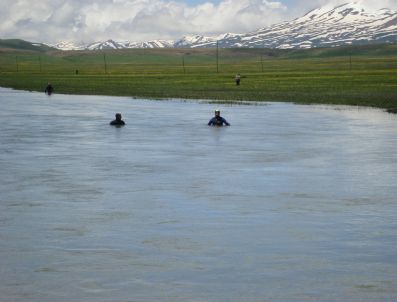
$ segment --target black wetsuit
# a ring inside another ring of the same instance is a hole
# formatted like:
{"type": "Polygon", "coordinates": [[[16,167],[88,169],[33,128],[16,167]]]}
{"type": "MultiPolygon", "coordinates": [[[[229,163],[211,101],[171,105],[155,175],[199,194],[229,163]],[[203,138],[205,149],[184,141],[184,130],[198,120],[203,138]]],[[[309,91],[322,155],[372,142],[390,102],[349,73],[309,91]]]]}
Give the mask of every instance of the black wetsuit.
{"type": "Polygon", "coordinates": [[[208,125],[211,126],[223,126],[224,123],[226,126],[230,126],[230,125],[223,117],[219,116],[217,116],[213,117],[209,122],[208,125]]]}
{"type": "Polygon", "coordinates": [[[47,85],[46,90],[45,88],[45,93],[49,95],[51,95],[53,93],[53,89],[54,90],[52,85],[47,85]]]}
{"type": "Polygon", "coordinates": [[[117,119],[112,121],[108,124],[115,126],[124,126],[125,124],[126,123],[122,120],[117,120],[117,119]]]}

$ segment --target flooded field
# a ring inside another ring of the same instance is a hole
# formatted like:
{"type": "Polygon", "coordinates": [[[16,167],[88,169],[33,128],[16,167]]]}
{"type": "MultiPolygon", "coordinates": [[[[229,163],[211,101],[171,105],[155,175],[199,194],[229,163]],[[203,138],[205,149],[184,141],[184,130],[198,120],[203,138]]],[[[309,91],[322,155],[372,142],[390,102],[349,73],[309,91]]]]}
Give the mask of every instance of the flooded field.
{"type": "Polygon", "coordinates": [[[397,116],[374,109],[339,107],[302,106],[280,103],[270,103],[259,106],[228,106],[196,102],[136,100],[112,97],[55,95],[48,97],[43,94],[0,89],[0,301],[58,302],[103,301],[221,302],[260,301],[396,301],[397,292],[397,116]],[[206,125],[217,106],[232,127],[213,128],[206,125]],[[127,125],[119,129],[108,125],[116,112],[121,112],[127,125]]]}

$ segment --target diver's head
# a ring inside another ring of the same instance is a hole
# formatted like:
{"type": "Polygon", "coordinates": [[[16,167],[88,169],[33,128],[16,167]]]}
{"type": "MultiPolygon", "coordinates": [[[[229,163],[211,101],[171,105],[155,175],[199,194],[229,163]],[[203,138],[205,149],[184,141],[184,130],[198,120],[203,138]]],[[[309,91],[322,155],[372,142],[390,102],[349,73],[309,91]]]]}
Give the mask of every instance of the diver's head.
{"type": "Polygon", "coordinates": [[[217,109],[215,111],[215,116],[220,116],[220,111],[221,110],[217,109]]]}
{"type": "Polygon", "coordinates": [[[121,113],[117,113],[115,114],[116,120],[121,120],[122,118],[121,113]]]}

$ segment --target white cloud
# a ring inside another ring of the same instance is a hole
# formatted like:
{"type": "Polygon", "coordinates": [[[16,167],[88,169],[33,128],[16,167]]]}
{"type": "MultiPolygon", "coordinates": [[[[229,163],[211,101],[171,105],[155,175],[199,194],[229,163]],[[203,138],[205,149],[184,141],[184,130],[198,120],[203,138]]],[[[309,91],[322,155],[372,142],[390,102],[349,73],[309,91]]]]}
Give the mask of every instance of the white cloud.
{"type": "Polygon", "coordinates": [[[107,0],[97,1],[91,0],[73,1],[63,1],[43,0],[39,2],[26,0],[2,0],[0,6],[0,38],[20,38],[34,41],[51,43],[66,40],[89,42],[111,38],[117,40],[125,40],[174,39],[186,34],[203,34],[210,35],[228,32],[247,32],[282,20],[286,9],[280,2],[261,0],[224,0],[217,5],[208,2],[194,6],[189,6],[182,2],[159,0],[107,0]]]}
{"type": "MultiPolygon", "coordinates": [[[[0,38],[20,38],[32,41],[52,43],[66,40],[78,42],[90,42],[107,39],[140,41],[154,39],[175,39],[187,34],[193,34],[214,35],[227,32],[244,33],[301,15],[311,9],[326,4],[334,4],[345,3],[347,0],[316,0],[310,1],[296,0],[294,7],[286,7],[281,1],[253,0],[223,0],[217,5],[210,2],[203,3],[195,6],[189,6],[182,1],[158,0],[41,0],[40,2],[27,0],[1,0],[0,5],[0,38]]],[[[397,0],[377,0],[375,4],[370,0],[362,0],[369,8],[379,8],[383,7],[396,8],[397,0]]]]}

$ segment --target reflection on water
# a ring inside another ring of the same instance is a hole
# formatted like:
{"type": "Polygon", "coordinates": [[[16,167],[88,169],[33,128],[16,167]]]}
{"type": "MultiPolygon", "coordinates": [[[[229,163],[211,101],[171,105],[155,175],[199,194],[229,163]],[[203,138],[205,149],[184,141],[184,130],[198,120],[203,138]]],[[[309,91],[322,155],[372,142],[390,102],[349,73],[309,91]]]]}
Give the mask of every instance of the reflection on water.
{"type": "Polygon", "coordinates": [[[331,301],[393,301],[397,295],[397,205],[397,117],[378,110],[358,108],[340,108],[273,103],[263,106],[243,106],[223,107],[222,114],[233,126],[226,128],[213,128],[206,126],[214,108],[208,103],[133,100],[126,98],[37,94],[0,89],[0,283],[1,301],[331,301]],[[115,112],[121,112],[127,125],[121,129],[108,126],[115,112]]]}

